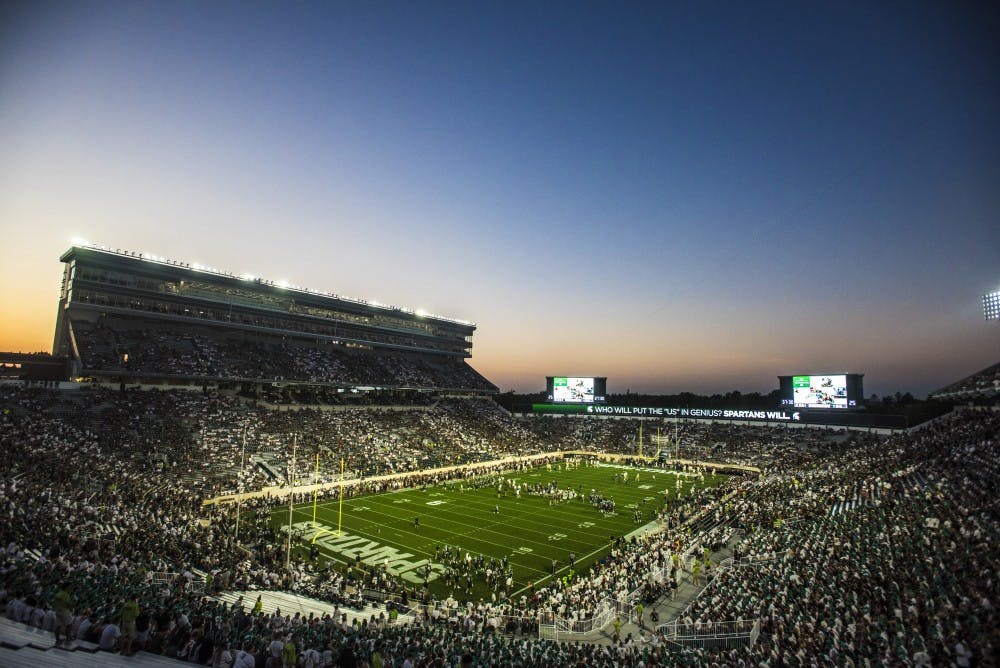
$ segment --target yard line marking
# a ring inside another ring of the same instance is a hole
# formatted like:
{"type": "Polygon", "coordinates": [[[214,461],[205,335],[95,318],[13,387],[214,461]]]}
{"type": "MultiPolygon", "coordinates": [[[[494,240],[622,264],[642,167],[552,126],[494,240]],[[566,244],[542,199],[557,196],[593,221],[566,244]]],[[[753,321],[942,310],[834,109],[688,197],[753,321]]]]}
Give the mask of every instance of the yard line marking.
{"type": "MultiPolygon", "coordinates": [[[[472,530],[464,533],[453,534],[459,536],[470,536],[474,532],[484,532],[502,536],[506,538],[515,538],[515,536],[502,531],[495,530],[491,527],[509,526],[505,521],[492,522],[481,526],[455,520],[445,520],[451,524],[467,527],[472,530]]],[[[448,533],[446,529],[432,522],[425,522],[423,526],[436,531],[441,531],[448,533]]],[[[533,540],[520,536],[519,540],[532,544],[539,545],[546,545],[546,542],[533,540]]],[[[477,537],[473,537],[474,540],[479,540],[483,542],[503,548],[506,550],[507,546],[477,537]]],[[[404,518],[385,512],[381,513],[382,514],[395,519],[403,520],[404,518]]],[[[570,548],[559,548],[563,551],[568,553],[573,550],[570,548]]],[[[577,540],[578,543],[591,542],[577,540]]],[[[379,513],[378,509],[371,512],[379,513]]]]}
{"type": "MultiPolygon", "coordinates": [[[[388,539],[380,534],[367,533],[360,529],[356,529],[352,526],[349,533],[362,535],[368,537],[375,542],[392,546],[397,547],[405,551],[417,552],[428,557],[434,557],[433,553],[425,551],[388,539]]],[[[462,547],[463,551],[474,553],[489,559],[497,559],[496,555],[491,555],[468,549],[462,547]]],[[[508,560],[509,562],[523,568],[537,572],[543,573],[546,571],[508,560]]],[[[423,535],[409,530],[393,528],[393,531],[423,537],[423,535]]],[[[358,518],[373,524],[377,524],[374,520],[370,520],[366,518],[358,518]]],[[[378,510],[373,512],[393,517],[385,513],[378,513],[378,510]]],[[[299,512],[306,514],[304,510],[299,512]]]]}
{"type": "MultiPolygon", "coordinates": [[[[392,535],[391,539],[365,531],[357,531],[358,535],[408,551],[431,557],[430,546],[443,543],[448,538],[427,542],[428,535],[407,530],[411,518],[398,516],[395,511],[407,514],[422,506],[428,498],[447,499],[451,507],[424,508],[428,515],[454,527],[470,527],[468,531],[454,532],[431,523],[428,528],[455,539],[468,538],[470,542],[501,549],[500,554],[488,554],[461,546],[466,552],[489,559],[520,554],[520,548],[508,555],[508,549],[522,541],[541,545],[542,536],[552,537],[548,532],[555,528],[589,524],[588,531],[574,529],[572,542],[603,545],[576,560],[578,565],[610,547],[606,541],[607,532],[623,535],[635,525],[622,517],[614,518],[599,514],[582,499],[546,506],[544,496],[527,494],[520,497],[509,495],[500,500],[495,499],[496,483],[458,491],[459,486],[487,476],[476,476],[434,483],[423,490],[420,486],[357,494],[344,498],[343,503],[351,513],[350,527],[361,523],[378,526],[392,535]],[[373,519],[359,517],[364,502],[381,509],[370,513],[380,517],[373,519]],[[498,504],[502,507],[503,521],[488,522],[486,516],[498,504]],[[478,537],[479,532],[493,534],[511,543],[504,545],[478,537]],[[423,539],[417,547],[398,542],[403,536],[419,536],[423,539]],[[455,510],[463,505],[484,515],[480,518],[455,510]],[[483,526],[474,526],[460,519],[483,520],[483,526]],[[388,505],[402,496],[404,505],[388,505]],[[538,536],[539,540],[526,539],[524,535],[538,536]],[[537,526],[544,526],[546,531],[538,531],[537,526]]],[[[651,494],[646,485],[626,484],[611,480],[613,468],[638,470],[664,474],[663,486],[669,499],[677,499],[677,494],[668,483],[677,473],[668,470],[602,466],[567,470],[544,471],[537,468],[527,475],[523,469],[487,475],[498,481],[530,477],[539,483],[554,479],[563,485],[560,489],[597,489],[623,506],[643,499],[643,494],[651,494]]],[[[518,571],[515,582],[525,583],[521,576],[531,572],[541,574],[550,572],[547,566],[549,556],[569,552],[571,548],[557,548],[553,540],[542,553],[532,555],[541,568],[509,560],[509,564],[518,571]]],[[[685,480],[684,489],[719,486],[725,476],[706,477],[704,484],[685,480]]],[[[335,491],[319,506],[328,513],[341,502],[335,491]]],[[[293,510],[297,517],[312,516],[307,500],[293,510]]],[[[528,587],[523,587],[510,596],[522,594],[528,587]]],[[[565,573],[569,565],[557,570],[557,574],[565,573]]],[[[536,584],[548,581],[552,576],[547,575],[536,584]]]]}
{"type": "MultiPolygon", "coordinates": [[[[547,575],[536,582],[533,583],[536,588],[544,582],[553,578],[563,572],[569,570],[574,567],[568,566],[558,569],[554,575],[547,575]]],[[[610,549],[610,545],[605,545],[578,559],[577,561],[583,561],[603,550],[610,549]]],[[[520,594],[530,588],[526,586],[521,589],[514,592],[510,595],[509,599],[512,600],[519,594],[520,594]]]]}

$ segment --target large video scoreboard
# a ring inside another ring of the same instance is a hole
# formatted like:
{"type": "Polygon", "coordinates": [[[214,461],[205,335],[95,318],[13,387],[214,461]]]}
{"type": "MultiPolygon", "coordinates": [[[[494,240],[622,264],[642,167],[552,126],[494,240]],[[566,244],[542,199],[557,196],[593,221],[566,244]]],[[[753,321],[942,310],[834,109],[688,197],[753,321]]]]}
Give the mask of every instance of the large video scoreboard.
{"type": "Polygon", "coordinates": [[[862,382],[863,374],[839,373],[820,374],[779,376],[781,402],[783,406],[792,406],[796,408],[811,409],[862,409],[864,396],[862,382]]]}
{"type": "Polygon", "coordinates": [[[546,390],[548,401],[554,403],[582,403],[589,404],[606,402],[606,377],[584,377],[550,376],[546,380],[546,390]]]}

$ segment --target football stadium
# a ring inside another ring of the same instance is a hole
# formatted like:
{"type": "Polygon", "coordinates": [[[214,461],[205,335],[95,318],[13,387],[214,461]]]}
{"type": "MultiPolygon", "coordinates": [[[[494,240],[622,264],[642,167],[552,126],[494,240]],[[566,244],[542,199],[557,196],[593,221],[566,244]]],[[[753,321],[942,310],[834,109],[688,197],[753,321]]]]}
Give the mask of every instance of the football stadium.
{"type": "Polygon", "coordinates": [[[52,354],[4,354],[0,384],[2,477],[0,665],[9,666],[362,666],[619,666],[994,665],[998,650],[997,583],[1000,363],[937,390],[920,415],[866,407],[861,371],[775,369],[775,393],[754,399],[676,403],[651,396],[609,394],[607,377],[548,376],[544,394],[506,397],[472,365],[475,323],[81,241],[65,252],[52,354]]]}

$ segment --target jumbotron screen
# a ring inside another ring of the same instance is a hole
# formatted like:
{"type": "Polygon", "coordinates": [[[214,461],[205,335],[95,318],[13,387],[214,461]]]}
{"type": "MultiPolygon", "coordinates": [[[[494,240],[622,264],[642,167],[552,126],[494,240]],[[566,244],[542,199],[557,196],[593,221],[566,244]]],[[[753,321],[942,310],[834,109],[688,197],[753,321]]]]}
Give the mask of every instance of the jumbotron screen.
{"type": "Polygon", "coordinates": [[[840,374],[797,375],[779,377],[781,390],[782,404],[807,409],[852,409],[861,408],[863,403],[862,374],[840,374]]]}
{"type": "Polygon", "coordinates": [[[603,403],[606,399],[606,377],[582,377],[552,376],[547,378],[547,394],[549,402],[558,403],[603,403]]]}

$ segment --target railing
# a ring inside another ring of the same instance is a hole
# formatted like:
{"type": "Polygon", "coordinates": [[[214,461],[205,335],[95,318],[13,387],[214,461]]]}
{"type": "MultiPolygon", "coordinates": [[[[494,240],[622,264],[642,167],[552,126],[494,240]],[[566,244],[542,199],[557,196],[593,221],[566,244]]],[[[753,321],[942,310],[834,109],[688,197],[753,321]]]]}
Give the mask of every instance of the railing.
{"type": "Polygon", "coordinates": [[[198,594],[204,594],[206,590],[206,579],[202,576],[196,576],[190,579],[182,577],[179,573],[163,572],[154,572],[150,574],[150,581],[155,585],[164,585],[173,589],[177,583],[182,582],[182,586],[186,591],[198,594]]]}
{"type": "Polygon", "coordinates": [[[760,619],[736,620],[717,622],[682,624],[676,620],[658,627],[657,632],[661,634],[665,641],[683,647],[696,647],[705,649],[722,650],[744,647],[754,644],[759,636],[760,628],[760,619]]]}
{"type": "Polygon", "coordinates": [[[608,598],[599,603],[596,611],[591,617],[583,619],[574,619],[561,617],[551,613],[544,613],[539,617],[538,626],[538,635],[539,639],[559,640],[588,635],[599,631],[612,622],[619,613],[618,603],[612,604],[608,598]]]}
{"type": "MultiPolygon", "coordinates": [[[[399,612],[397,623],[402,623],[405,619],[416,623],[455,626],[459,626],[463,623],[467,613],[473,613],[481,619],[481,613],[472,608],[461,606],[452,607],[440,602],[432,604],[426,604],[412,601],[406,606],[402,606],[399,595],[386,595],[383,601],[395,603],[399,612]]],[[[527,628],[534,629],[537,622],[537,618],[518,615],[506,615],[496,612],[492,612],[484,618],[486,630],[491,628],[499,633],[507,633],[516,634],[527,628]]]]}
{"type": "Polygon", "coordinates": [[[158,585],[164,584],[171,585],[177,580],[177,573],[161,572],[153,572],[150,577],[152,583],[158,585]]]}
{"type": "MultiPolygon", "coordinates": [[[[632,591],[608,596],[597,604],[594,614],[585,619],[577,619],[560,617],[550,612],[539,618],[538,629],[540,639],[570,639],[574,637],[586,636],[604,629],[617,618],[624,624],[637,621],[637,607],[641,600],[641,595],[645,587],[645,583],[632,591]]],[[[650,581],[662,583],[668,578],[672,567],[668,559],[662,568],[655,568],[649,571],[643,579],[644,583],[650,581]]],[[[693,553],[694,546],[688,550],[693,553]]]]}
{"type": "Polygon", "coordinates": [[[739,568],[743,568],[754,567],[770,563],[781,560],[785,554],[784,552],[775,552],[756,556],[750,556],[733,559],[723,560],[731,562],[726,567],[739,568]]]}

